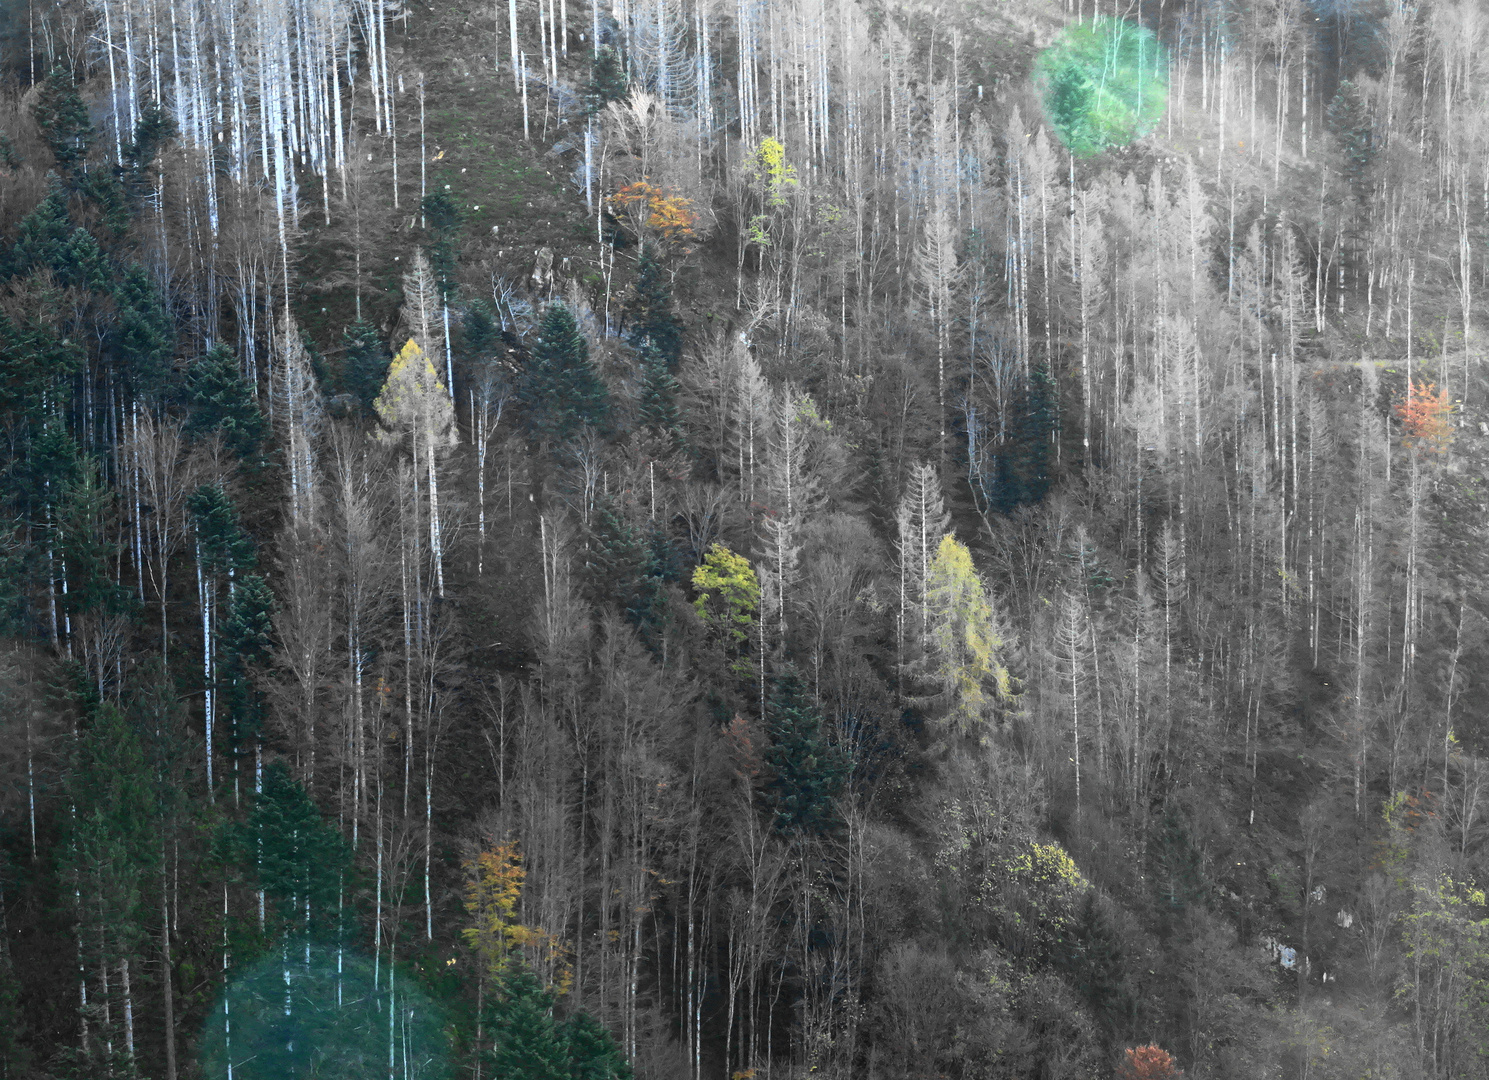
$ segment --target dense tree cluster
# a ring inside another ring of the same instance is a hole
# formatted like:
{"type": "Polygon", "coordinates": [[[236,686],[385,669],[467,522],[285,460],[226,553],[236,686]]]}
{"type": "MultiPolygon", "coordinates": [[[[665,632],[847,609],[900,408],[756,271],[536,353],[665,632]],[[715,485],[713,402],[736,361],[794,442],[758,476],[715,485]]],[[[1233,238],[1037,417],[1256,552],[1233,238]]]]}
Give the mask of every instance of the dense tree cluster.
{"type": "Polygon", "coordinates": [[[1489,21],[1477,0],[1146,3],[1123,13],[1083,0],[1016,0],[942,8],[836,0],[399,6],[375,0],[232,6],[128,0],[0,0],[0,1078],[457,1076],[552,1080],[706,1077],[1478,1077],[1489,1010],[1483,602],[1489,385],[1480,323],[1489,214],[1489,21]]]}

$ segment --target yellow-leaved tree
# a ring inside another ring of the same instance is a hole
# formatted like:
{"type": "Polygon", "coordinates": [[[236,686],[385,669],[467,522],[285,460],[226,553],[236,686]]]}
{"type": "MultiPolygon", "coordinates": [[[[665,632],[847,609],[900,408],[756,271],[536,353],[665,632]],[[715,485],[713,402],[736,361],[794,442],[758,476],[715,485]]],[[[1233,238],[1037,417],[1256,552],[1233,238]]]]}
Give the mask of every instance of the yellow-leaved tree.
{"type": "Polygon", "coordinates": [[[975,568],[969,550],[948,533],[941,541],[927,578],[925,595],[929,626],[927,649],[931,677],[938,686],[937,698],[945,705],[944,722],[964,735],[989,720],[996,704],[1013,702],[1013,680],[1001,657],[1008,644],[988,591],[975,568]]]}
{"type": "Polygon", "coordinates": [[[444,597],[443,544],[437,464],[438,450],[459,442],[452,400],[434,365],[416,341],[410,338],[392,361],[382,389],[374,402],[374,409],[383,427],[377,437],[384,442],[409,440],[414,456],[412,476],[422,467],[426,471],[430,549],[433,554],[438,595],[444,597]]]}
{"type": "Polygon", "coordinates": [[[382,440],[400,440],[410,434],[414,436],[416,452],[423,453],[426,447],[452,446],[458,441],[454,411],[448,392],[434,365],[414,339],[410,338],[392,361],[384,384],[374,403],[374,409],[385,430],[378,434],[382,440]]]}
{"type": "Polygon", "coordinates": [[[749,218],[746,228],[748,241],[762,247],[772,246],[770,231],[773,215],[787,206],[788,190],[799,185],[796,169],[787,159],[784,144],[776,138],[767,136],[750,152],[745,164],[745,174],[759,198],[762,211],[749,218]]]}
{"type": "Polygon", "coordinates": [[[759,607],[760,589],[758,578],[748,559],[717,543],[711,547],[704,560],[693,572],[693,584],[698,594],[694,602],[695,609],[734,660],[731,669],[738,677],[747,678],[752,674],[752,665],[744,656],[759,607]]]}
{"type": "Polygon", "coordinates": [[[549,991],[561,995],[572,986],[572,971],[567,961],[567,951],[559,940],[542,929],[525,925],[519,921],[518,907],[526,874],[518,843],[508,839],[482,851],[463,865],[470,876],[467,884],[465,905],[474,922],[461,933],[479,959],[483,976],[499,981],[509,972],[523,950],[529,950],[529,960],[535,971],[543,971],[548,975],[549,991]]]}

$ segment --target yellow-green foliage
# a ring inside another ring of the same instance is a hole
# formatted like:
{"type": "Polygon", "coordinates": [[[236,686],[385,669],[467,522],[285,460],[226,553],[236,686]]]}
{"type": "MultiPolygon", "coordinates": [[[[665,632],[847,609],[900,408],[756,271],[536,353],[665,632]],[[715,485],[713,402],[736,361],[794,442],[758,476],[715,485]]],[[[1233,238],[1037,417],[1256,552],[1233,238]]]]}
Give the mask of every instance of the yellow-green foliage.
{"type": "Polygon", "coordinates": [[[1073,897],[1085,892],[1090,886],[1070,856],[1057,841],[1044,844],[1034,842],[1005,861],[1004,868],[1013,877],[1028,887],[1073,897]]]}
{"type": "Polygon", "coordinates": [[[964,733],[987,720],[993,701],[1007,702],[1013,699],[1012,677],[999,656],[1005,647],[986,587],[977,573],[967,548],[949,534],[944,537],[930,567],[926,589],[931,627],[929,642],[935,677],[949,705],[944,720],[964,733]]]}
{"type": "MultiPolygon", "coordinates": [[[[799,185],[796,170],[786,159],[784,143],[767,135],[756,147],[750,156],[747,171],[754,185],[759,189],[763,205],[770,210],[780,209],[787,204],[786,189],[799,185]]],[[[763,246],[770,246],[771,240],[768,230],[770,219],[769,214],[756,214],[750,220],[748,228],[750,242],[763,246]]]]}
{"type": "Polygon", "coordinates": [[[454,409],[447,390],[434,366],[413,339],[409,339],[392,362],[382,389],[374,403],[374,409],[385,429],[379,437],[386,440],[400,438],[409,432],[415,432],[420,445],[451,445],[456,441],[454,409]]]}
{"type": "Polygon", "coordinates": [[[1401,916],[1401,938],[1412,974],[1403,980],[1396,993],[1409,1004],[1434,1013],[1460,1012],[1471,1028],[1481,1028],[1489,1019],[1489,921],[1485,891],[1471,881],[1459,881],[1444,872],[1432,881],[1414,880],[1412,911],[1401,916]]]}
{"type": "Polygon", "coordinates": [[[798,185],[795,167],[786,160],[784,144],[776,138],[768,136],[761,140],[754,153],[755,174],[764,185],[766,206],[779,207],[785,205],[785,188],[798,185]]]}
{"type": "Polygon", "coordinates": [[[747,559],[716,543],[711,547],[704,560],[694,571],[693,584],[698,593],[693,605],[699,614],[729,646],[737,648],[746,644],[759,602],[760,590],[756,573],[747,559]]]}
{"type": "Polygon", "coordinates": [[[485,972],[493,979],[500,980],[511,968],[520,950],[528,951],[536,966],[547,974],[550,991],[562,996],[572,987],[572,971],[565,946],[555,937],[540,928],[524,925],[518,921],[518,907],[526,874],[517,841],[508,840],[482,851],[464,864],[468,876],[465,905],[474,922],[462,931],[462,936],[475,952],[485,972]]]}
{"type": "Polygon", "coordinates": [[[1081,902],[1091,887],[1067,852],[1057,842],[1043,843],[1030,840],[1016,848],[1011,854],[995,859],[991,871],[978,886],[979,900],[990,910],[999,914],[1006,940],[1020,953],[1040,952],[1055,948],[1074,925],[1081,902]]]}

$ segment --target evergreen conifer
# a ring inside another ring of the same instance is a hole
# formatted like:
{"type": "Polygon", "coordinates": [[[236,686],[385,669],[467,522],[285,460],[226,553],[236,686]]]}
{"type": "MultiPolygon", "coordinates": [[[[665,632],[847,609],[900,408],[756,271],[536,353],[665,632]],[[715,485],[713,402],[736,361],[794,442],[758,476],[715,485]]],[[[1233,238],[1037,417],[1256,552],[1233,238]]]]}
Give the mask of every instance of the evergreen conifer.
{"type": "Polygon", "coordinates": [[[236,508],[220,484],[200,486],[188,499],[187,504],[195,529],[204,569],[208,572],[218,574],[236,573],[253,568],[256,558],[253,540],[241,529],[236,508]]]}
{"type": "Polygon", "coordinates": [[[104,291],[108,289],[111,272],[107,259],[92,234],[81,226],[73,229],[53,266],[54,274],[59,284],[81,290],[104,291]]]}
{"type": "Polygon", "coordinates": [[[501,345],[501,331],[493,315],[490,305],[479,299],[472,302],[465,310],[461,324],[462,352],[467,363],[475,365],[490,362],[501,345]]]}
{"type": "Polygon", "coordinates": [[[1056,390],[1047,369],[1037,365],[1031,371],[1023,393],[1017,403],[1007,442],[998,455],[996,463],[996,485],[992,497],[994,508],[1008,514],[1022,505],[1036,505],[1043,501],[1051,486],[1051,464],[1059,422],[1056,390]]]}
{"type": "Polygon", "coordinates": [[[564,443],[586,425],[599,426],[606,418],[609,408],[608,391],[591,364],[587,344],[571,312],[562,302],[554,302],[546,309],[535,344],[518,386],[518,399],[524,410],[530,434],[537,440],[555,445],[564,443]]]}
{"type": "Polygon", "coordinates": [[[41,309],[25,313],[32,317],[14,320],[6,313],[0,310],[0,413],[10,412],[16,420],[38,428],[45,420],[44,402],[50,393],[86,364],[86,353],[82,345],[65,334],[64,329],[47,317],[49,301],[56,298],[54,293],[42,299],[41,309]]]}
{"type": "Polygon", "coordinates": [[[421,211],[430,241],[426,247],[431,268],[435,276],[441,299],[447,304],[456,287],[455,272],[458,232],[462,217],[460,205],[449,191],[436,191],[425,196],[421,204],[421,211]]]}
{"type": "Polygon", "coordinates": [[[493,1042],[489,1057],[495,1076],[508,1080],[569,1080],[569,1052],[562,1034],[552,1015],[553,997],[541,985],[534,973],[525,964],[518,964],[502,978],[499,990],[489,1001],[493,1042]]]}
{"type": "Polygon", "coordinates": [[[137,199],[149,195],[151,190],[150,168],[167,142],[178,134],[174,119],[157,102],[147,102],[141,109],[131,142],[125,145],[123,153],[128,194],[137,199]]]}
{"type": "Polygon", "coordinates": [[[840,750],[828,740],[821,717],[795,670],[789,670],[775,677],[766,713],[770,744],[763,757],[769,774],[760,796],[764,806],[773,813],[774,827],[782,833],[832,834],[842,825],[835,801],[844,787],[848,767],[840,750]]]}
{"type": "Polygon", "coordinates": [[[346,351],[343,367],[343,385],[367,410],[371,408],[386,378],[392,357],[382,337],[373,325],[364,321],[357,321],[346,327],[343,334],[346,351]]]}
{"type": "Polygon", "coordinates": [[[595,516],[591,568],[596,598],[602,603],[613,603],[637,630],[643,642],[655,652],[660,648],[661,636],[667,622],[668,611],[664,586],[670,576],[675,576],[666,537],[658,530],[649,538],[609,507],[601,506],[595,516]]]}
{"type": "Polygon", "coordinates": [[[139,396],[159,407],[171,396],[173,377],[171,359],[175,327],[158,290],[139,264],[131,264],[113,291],[117,315],[111,344],[118,369],[139,396]]]}
{"type": "Polygon", "coordinates": [[[601,45],[592,56],[590,78],[585,90],[585,103],[587,113],[592,116],[605,108],[609,103],[624,100],[629,92],[628,80],[622,56],[613,46],[601,45]]]}
{"type": "Polygon", "coordinates": [[[332,930],[342,876],[350,861],[347,846],[335,829],[326,823],[303,786],[292,778],[282,762],[274,761],[265,766],[262,789],[246,822],[230,837],[233,845],[272,904],[283,927],[291,933],[319,935],[332,930]]]}
{"type": "Polygon", "coordinates": [[[1087,889],[1065,942],[1068,947],[1063,959],[1071,974],[1074,987],[1084,999],[1101,1025],[1104,1039],[1109,1045],[1124,1034],[1133,1017],[1136,1003],[1125,981],[1126,953],[1120,936],[1099,900],[1096,889],[1087,889]]]}
{"type": "Polygon", "coordinates": [[[65,570],[67,587],[62,599],[63,608],[71,614],[94,612],[113,613],[121,610],[128,595],[118,584],[112,571],[116,549],[109,539],[106,523],[113,506],[114,493],[101,479],[97,465],[86,457],[81,462],[76,477],[64,485],[52,517],[54,548],[65,570]]]}
{"type": "Polygon", "coordinates": [[[197,436],[220,433],[227,448],[235,452],[245,464],[255,463],[267,431],[267,426],[252,389],[242,375],[237,358],[228,346],[218,343],[190,369],[188,380],[189,414],[185,429],[188,434],[197,436]]]}
{"type": "Polygon", "coordinates": [[[53,173],[49,178],[49,194],[20,222],[16,241],[7,258],[0,266],[0,278],[23,275],[34,269],[55,267],[60,262],[71,228],[66,191],[53,173]]]}
{"type": "Polygon", "coordinates": [[[66,174],[74,174],[81,169],[96,134],[88,118],[87,110],[68,71],[59,64],[51,69],[36,100],[33,115],[58,166],[66,174]]]}
{"type": "Polygon", "coordinates": [[[1369,193],[1369,172],[1376,154],[1372,118],[1358,89],[1352,81],[1344,80],[1340,84],[1326,111],[1326,123],[1337,142],[1343,161],[1343,172],[1353,198],[1358,205],[1363,205],[1369,193]]]}
{"type": "Polygon", "coordinates": [[[235,756],[246,755],[261,736],[265,711],[263,696],[254,680],[255,670],[267,660],[273,627],[274,596],[263,577],[254,573],[240,575],[235,582],[227,614],[220,631],[220,658],[219,677],[222,705],[230,722],[233,741],[232,751],[235,756]]]}
{"type": "Polygon", "coordinates": [[[669,440],[675,449],[680,449],[682,444],[681,414],[677,402],[680,387],[660,350],[648,341],[639,350],[642,381],[639,409],[640,418],[644,426],[661,438],[669,440]]]}
{"type": "Polygon", "coordinates": [[[643,243],[638,257],[637,274],[633,294],[625,310],[630,323],[630,339],[642,354],[649,346],[663,359],[669,372],[675,371],[681,358],[682,326],[673,309],[671,280],[665,266],[657,259],[652,244],[643,243]]]}
{"type": "Polygon", "coordinates": [[[561,1036],[567,1047],[569,1068],[568,1075],[572,1080],[630,1080],[633,1071],[610,1034],[596,1019],[586,1012],[579,1012],[570,1016],[561,1026],[561,1036]]]}

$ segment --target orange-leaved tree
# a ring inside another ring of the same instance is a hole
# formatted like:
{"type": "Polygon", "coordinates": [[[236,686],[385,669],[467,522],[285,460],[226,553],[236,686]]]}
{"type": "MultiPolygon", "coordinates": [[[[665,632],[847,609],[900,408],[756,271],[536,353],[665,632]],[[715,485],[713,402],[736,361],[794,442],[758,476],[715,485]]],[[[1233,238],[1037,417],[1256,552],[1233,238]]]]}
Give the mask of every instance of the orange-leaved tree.
{"type": "Polygon", "coordinates": [[[613,210],[630,218],[638,235],[650,235],[668,246],[680,245],[694,239],[698,216],[693,207],[692,200],[679,195],[670,195],[663,189],[644,179],[627,185],[608,198],[613,210]]]}
{"type": "Polygon", "coordinates": [[[1119,1064],[1116,1074],[1116,1080],[1178,1080],[1184,1075],[1177,1067],[1172,1056],[1155,1043],[1126,1049],[1123,1061],[1119,1064]]]}
{"type": "Polygon", "coordinates": [[[467,885],[465,906],[476,922],[461,933],[477,955],[487,976],[500,981],[518,961],[519,951],[526,949],[532,951],[533,966],[547,973],[551,993],[564,994],[572,985],[572,972],[567,962],[566,950],[558,939],[540,928],[526,926],[518,921],[518,906],[526,873],[517,841],[507,840],[480,852],[463,864],[471,877],[467,885]]]}
{"type": "Polygon", "coordinates": [[[1454,408],[1445,389],[1440,389],[1434,383],[1409,380],[1405,396],[1396,406],[1396,413],[1402,424],[1407,445],[1414,448],[1440,453],[1446,450],[1453,440],[1453,431],[1449,418],[1454,408]]]}

